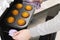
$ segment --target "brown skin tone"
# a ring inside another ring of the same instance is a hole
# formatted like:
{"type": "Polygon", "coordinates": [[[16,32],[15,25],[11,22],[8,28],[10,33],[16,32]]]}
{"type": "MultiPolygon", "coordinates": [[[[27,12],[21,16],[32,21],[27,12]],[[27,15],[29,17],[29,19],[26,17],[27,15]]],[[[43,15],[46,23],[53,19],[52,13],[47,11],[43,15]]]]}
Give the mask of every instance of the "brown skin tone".
{"type": "Polygon", "coordinates": [[[28,29],[24,29],[24,30],[19,31],[15,33],[14,34],[13,39],[16,40],[29,40],[31,38],[30,31],[28,29]]]}
{"type": "MultiPolygon", "coordinates": [[[[21,30],[13,34],[15,35],[12,37],[14,40],[29,40],[31,37],[30,31],[27,29],[23,29],[25,30],[21,30]]],[[[40,3],[44,2],[41,0],[33,0],[33,3],[35,1],[39,1],[40,3]]]]}
{"type": "Polygon", "coordinates": [[[37,1],[41,3],[44,1],[42,0],[33,0],[33,2],[37,1]]]}

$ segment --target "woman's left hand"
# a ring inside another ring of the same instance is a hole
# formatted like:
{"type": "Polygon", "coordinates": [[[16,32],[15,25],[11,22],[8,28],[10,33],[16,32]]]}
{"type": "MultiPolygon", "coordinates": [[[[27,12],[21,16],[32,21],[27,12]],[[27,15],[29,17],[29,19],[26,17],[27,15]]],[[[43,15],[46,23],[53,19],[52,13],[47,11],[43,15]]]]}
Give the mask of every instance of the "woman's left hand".
{"type": "Polygon", "coordinates": [[[14,33],[14,36],[12,38],[15,40],[29,40],[31,37],[30,33],[28,29],[24,29],[26,30],[17,31],[19,32],[14,33]]]}

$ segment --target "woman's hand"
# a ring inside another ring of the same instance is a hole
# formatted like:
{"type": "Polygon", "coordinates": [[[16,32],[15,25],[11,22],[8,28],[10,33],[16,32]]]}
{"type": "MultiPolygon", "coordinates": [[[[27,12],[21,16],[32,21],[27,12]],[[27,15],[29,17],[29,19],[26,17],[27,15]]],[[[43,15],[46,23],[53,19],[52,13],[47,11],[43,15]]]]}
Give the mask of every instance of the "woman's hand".
{"type": "Polygon", "coordinates": [[[27,29],[19,31],[13,34],[15,35],[12,37],[14,40],[29,40],[31,38],[30,31],[27,29]]]}
{"type": "Polygon", "coordinates": [[[42,4],[43,0],[24,0],[24,2],[28,2],[27,3],[32,5],[36,8],[34,9],[39,9],[41,6],[41,2],[42,4]]]}
{"type": "Polygon", "coordinates": [[[38,2],[42,3],[44,1],[42,0],[34,0],[31,2],[38,2]]]}

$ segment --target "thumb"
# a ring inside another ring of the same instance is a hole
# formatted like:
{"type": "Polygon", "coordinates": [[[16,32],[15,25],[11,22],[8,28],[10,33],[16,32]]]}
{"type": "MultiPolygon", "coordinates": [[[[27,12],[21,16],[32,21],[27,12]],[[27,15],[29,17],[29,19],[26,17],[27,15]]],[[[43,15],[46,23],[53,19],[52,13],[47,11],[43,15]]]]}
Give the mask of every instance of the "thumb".
{"type": "Polygon", "coordinates": [[[12,35],[15,36],[16,36],[20,33],[18,32],[16,32],[12,35]]]}

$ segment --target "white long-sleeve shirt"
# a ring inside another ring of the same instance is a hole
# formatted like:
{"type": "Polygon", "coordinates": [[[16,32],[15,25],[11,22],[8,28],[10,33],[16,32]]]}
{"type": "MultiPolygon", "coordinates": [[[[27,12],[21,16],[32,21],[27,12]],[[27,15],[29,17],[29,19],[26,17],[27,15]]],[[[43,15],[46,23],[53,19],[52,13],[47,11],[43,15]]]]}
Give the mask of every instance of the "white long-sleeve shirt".
{"type": "Polygon", "coordinates": [[[36,37],[42,35],[42,36],[48,34],[53,33],[59,31],[60,31],[60,13],[59,11],[58,15],[54,16],[56,17],[44,23],[36,25],[35,27],[29,29],[32,37],[36,37]]]}
{"type": "Polygon", "coordinates": [[[6,9],[10,7],[10,3],[14,1],[15,0],[0,0],[0,17],[1,15],[6,9]]]}

